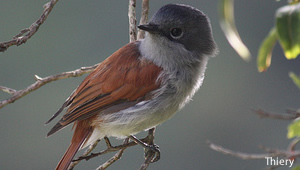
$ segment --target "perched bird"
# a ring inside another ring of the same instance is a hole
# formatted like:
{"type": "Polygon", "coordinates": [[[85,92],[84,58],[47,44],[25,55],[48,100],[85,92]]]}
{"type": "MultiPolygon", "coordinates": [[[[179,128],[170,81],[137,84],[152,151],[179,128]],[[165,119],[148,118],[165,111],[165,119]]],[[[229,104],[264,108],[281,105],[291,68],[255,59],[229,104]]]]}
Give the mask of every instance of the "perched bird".
{"type": "Polygon", "coordinates": [[[70,124],[74,123],[74,133],[69,147],[57,166],[56,169],[63,170],[67,169],[77,151],[82,148],[88,146],[97,140],[102,138],[111,136],[121,138],[129,137],[141,131],[152,128],[166,121],[185,105],[192,97],[202,84],[208,59],[217,54],[217,47],[213,38],[210,22],[207,16],[199,10],[191,6],[180,4],[169,4],[162,7],[157,11],[148,24],[138,26],[139,29],[146,31],[145,38],[126,45],[118,50],[96,67],[94,71],[89,74],[65,102],[59,110],[47,123],[54,119],[66,107],[66,112],[60,120],[50,131],[47,135],[47,137],[70,124]]]}

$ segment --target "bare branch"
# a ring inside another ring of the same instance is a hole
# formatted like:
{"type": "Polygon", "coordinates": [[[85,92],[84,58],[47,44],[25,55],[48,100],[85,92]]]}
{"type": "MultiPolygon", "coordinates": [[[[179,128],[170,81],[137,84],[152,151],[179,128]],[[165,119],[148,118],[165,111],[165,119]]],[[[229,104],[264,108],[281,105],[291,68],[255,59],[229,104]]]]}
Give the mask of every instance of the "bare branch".
{"type": "Polygon", "coordinates": [[[1,42],[0,45],[0,52],[4,52],[6,50],[11,46],[16,45],[20,45],[24,43],[29,39],[37,32],[39,28],[44,22],[45,21],[52,10],[54,6],[58,1],[59,0],[51,0],[51,1],[45,4],[44,7],[44,11],[38,20],[37,20],[28,28],[21,30],[21,32],[15,36],[14,36],[12,40],[5,42],[1,42]],[[23,35],[25,36],[22,36],[23,35]]]}
{"type": "MultiPolygon", "coordinates": [[[[100,140],[101,139],[97,140],[92,144],[88,147],[88,149],[81,155],[83,156],[87,156],[89,153],[90,155],[90,153],[97,145],[100,141],[100,140]]],[[[75,161],[72,161],[69,167],[69,170],[73,170],[73,168],[81,161],[79,160],[75,161]]]]}
{"type": "Polygon", "coordinates": [[[274,119],[287,120],[292,120],[297,118],[300,117],[300,112],[293,111],[289,111],[285,114],[276,114],[265,111],[261,109],[257,110],[254,110],[254,112],[260,116],[262,118],[267,118],[265,117],[274,119]]]}
{"type": "MultiPolygon", "coordinates": [[[[206,142],[208,143],[210,148],[214,150],[224,154],[229,155],[242,159],[246,160],[251,159],[266,159],[266,157],[284,157],[290,159],[294,158],[295,157],[299,157],[300,155],[300,150],[289,150],[291,149],[285,150],[272,149],[262,146],[259,147],[266,152],[268,153],[257,154],[245,153],[231,150],[223,147],[219,145],[214,144],[209,141],[206,142]]],[[[291,145],[296,145],[299,141],[299,140],[297,141],[293,141],[291,145]]]]}
{"type": "Polygon", "coordinates": [[[293,114],[298,116],[299,118],[300,116],[300,109],[296,110],[292,109],[287,109],[286,113],[287,112],[289,114],[293,114]]]}
{"type": "MultiPolygon", "coordinates": [[[[149,0],[143,0],[142,5],[142,11],[140,20],[139,24],[141,25],[146,24],[148,20],[149,6],[149,0]]],[[[138,41],[139,39],[143,39],[145,34],[145,31],[141,30],[139,30],[137,36],[138,41]]]]}
{"type": "MultiPolygon", "coordinates": [[[[107,144],[107,149],[97,153],[91,153],[90,155],[86,156],[81,156],[78,158],[72,161],[84,160],[82,159],[87,160],[88,160],[95,157],[109,153],[121,150],[121,149],[125,149],[129,147],[131,147],[136,145],[138,144],[134,142],[130,142],[128,143],[116,146],[112,146],[107,144]]],[[[147,137],[143,139],[140,140],[142,141],[144,141],[148,140],[147,137]]]]}
{"type": "MultiPolygon", "coordinates": [[[[97,168],[98,169],[100,170],[101,168],[104,169],[106,168],[119,159],[122,155],[125,149],[137,145],[137,143],[133,141],[132,142],[128,142],[128,139],[124,140],[124,143],[121,145],[116,146],[112,146],[108,138],[106,136],[104,139],[106,143],[107,147],[107,149],[97,153],[92,153],[89,155],[84,153],[84,154],[76,159],[73,160],[73,162],[78,162],[83,159],[87,161],[92,158],[109,153],[117,151],[120,151],[115,154],[115,155],[106,162],[97,168]]],[[[149,164],[153,162],[153,159],[155,155],[155,151],[154,153],[150,152],[148,152],[146,156],[145,154],[145,161],[141,167],[141,170],[145,170],[149,165],[149,164]]],[[[150,128],[148,136],[142,139],[139,139],[143,142],[154,145],[154,129],[155,128],[151,129],[150,128]]],[[[89,149],[88,148],[90,154],[90,147],[89,149]]],[[[74,168],[75,164],[74,166],[71,168],[74,168]]],[[[91,148],[94,149],[94,148],[95,147],[91,148]]]]}
{"type": "Polygon", "coordinates": [[[1,90],[12,95],[14,95],[17,91],[17,90],[6,87],[2,86],[0,86],[0,90],[1,90]]]}
{"type": "Polygon", "coordinates": [[[296,138],[292,140],[288,147],[288,150],[291,152],[295,151],[296,146],[300,141],[300,139],[298,138],[296,138]]]}
{"type": "MultiPolygon", "coordinates": [[[[36,75],[35,76],[36,82],[32,84],[26,88],[22,90],[17,91],[12,89],[13,93],[13,96],[10,98],[6,100],[2,101],[0,101],[0,109],[8,104],[12,103],[19,99],[23,97],[27,94],[31,92],[36,90],[44,85],[53,81],[54,81],[71,77],[77,77],[90,72],[94,70],[98,64],[95,64],[97,65],[87,67],[83,67],[79,69],[73,71],[65,72],[59,74],[53,75],[43,78],[41,78],[36,75]]],[[[11,89],[1,86],[1,90],[5,91],[6,90],[11,89]]]]}
{"type": "Polygon", "coordinates": [[[208,141],[207,143],[208,143],[210,148],[214,150],[224,154],[229,155],[243,159],[247,160],[248,159],[265,159],[265,157],[281,156],[279,155],[281,154],[275,153],[258,154],[252,154],[240,152],[235,151],[228,149],[225,148],[219,145],[214,144],[208,141]]]}
{"type": "MultiPolygon", "coordinates": [[[[272,149],[262,146],[259,147],[267,153],[258,154],[246,153],[231,150],[223,147],[219,145],[214,144],[208,141],[209,147],[214,150],[224,154],[233,156],[238,158],[247,160],[250,159],[266,159],[270,157],[282,157],[282,158],[294,160],[296,157],[300,157],[300,150],[295,150],[296,146],[300,141],[300,138],[296,138],[291,141],[291,142],[286,150],[272,149]]],[[[287,120],[292,120],[297,118],[300,117],[300,111],[289,110],[284,114],[276,114],[264,111],[265,110],[260,109],[258,110],[254,110],[255,113],[264,118],[265,117],[274,119],[287,120]]],[[[267,168],[267,169],[272,170],[277,168],[281,165],[275,165],[277,166],[272,166],[267,168]]]]}
{"type": "MultiPolygon", "coordinates": [[[[124,149],[119,150],[115,155],[103,164],[96,169],[97,170],[103,170],[107,168],[112,164],[121,158],[121,157],[123,153],[126,148],[122,148],[124,149]]],[[[126,138],[124,141],[123,145],[124,145],[128,144],[129,140],[129,138],[126,138]]],[[[110,141],[109,144],[111,147],[110,141]]],[[[107,138],[106,138],[107,140],[109,139],[107,138]]]]}
{"type": "Polygon", "coordinates": [[[129,18],[129,34],[130,42],[132,42],[136,41],[136,33],[137,29],[136,24],[136,0],[129,0],[128,16],[129,18]]]}

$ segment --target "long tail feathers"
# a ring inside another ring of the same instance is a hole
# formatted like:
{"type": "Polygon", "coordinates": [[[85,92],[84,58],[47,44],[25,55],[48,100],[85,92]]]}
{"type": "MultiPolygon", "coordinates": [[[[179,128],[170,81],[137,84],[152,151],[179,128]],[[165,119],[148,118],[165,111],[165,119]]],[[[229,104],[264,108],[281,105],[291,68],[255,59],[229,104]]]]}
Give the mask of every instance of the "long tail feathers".
{"type": "Polygon", "coordinates": [[[85,140],[87,140],[92,133],[92,129],[91,127],[87,128],[78,127],[78,125],[77,124],[71,143],[69,147],[62,158],[58,164],[56,168],[56,170],[67,170],[73,159],[75,155],[85,140]]]}

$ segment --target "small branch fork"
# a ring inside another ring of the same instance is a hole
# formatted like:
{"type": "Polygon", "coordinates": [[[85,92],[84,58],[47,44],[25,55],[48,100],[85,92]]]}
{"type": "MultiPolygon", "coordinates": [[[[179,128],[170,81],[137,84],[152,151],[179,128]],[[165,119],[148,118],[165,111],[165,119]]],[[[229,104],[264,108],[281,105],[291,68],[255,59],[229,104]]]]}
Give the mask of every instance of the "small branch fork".
{"type": "MultiPolygon", "coordinates": [[[[286,150],[272,149],[262,146],[259,147],[266,153],[257,154],[240,152],[228,149],[223,147],[219,145],[217,145],[209,141],[207,141],[208,144],[211,149],[224,154],[233,156],[242,159],[246,160],[253,159],[265,159],[268,157],[280,157],[282,158],[294,160],[296,157],[300,157],[300,150],[296,150],[296,145],[300,142],[300,138],[294,138],[290,143],[286,150]]],[[[300,111],[289,110],[288,109],[287,114],[276,114],[265,111],[261,109],[257,110],[254,110],[254,112],[263,118],[267,117],[268,118],[284,120],[292,120],[297,118],[300,117],[300,111]]],[[[267,168],[267,169],[272,170],[277,168],[280,166],[272,166],[267,168]]]]}
{"type": "Polygon", "coordinates": [[[59,74],[53,75],[44,78],[38,77],[40,76],[35,75],[35,78],[36,82],[34,83],[22,90],[15,90],[7,87],[1,86],[0,85],[0,90],[1,90],[8,93],[12,95],[13,96],[8,99],[3,101],[0,101],[0,109],[8,104],[12,103],[19,99],[23,97],[27,94],[38,89],[44,85],[51,82],[58,80],[67,78],[72,77],[76,77],[81,76],[92,71],[96,68],[97,65],[93,65],[95,66],[83,67],[81,68],[73,71],[65,72],[59,74]]]}
{"type": "MultiPolygon", "coordinates": [[[[36,82],[33,84],[22,90],[18,90],[12,89],[8,87],[0,86],[0,90],[1,90],[8,93],[12,95],[12,97],[6,100],[2,101],[0,101],[0,109],[8,104],[12,103],[17,100],[21,98],[27,94],[33,91],[50,82],[57,80],[66,78],[71,77],[81,76],[81,75],[91,71],[92,69],[93,71],[94,66],[90,66],[92,67],[87,67],[68,72],[63,73],[46,77],[47,78],[41,78],[36,75],[35,76],[36,82]]],[[[5,42],[0,42],[0,52],[3,52],[7,50],[10,46],[17,45],[17,46],[23,44],[29,39],[37,32],[39,28],[45,21],[55,5],[58,1],[59,0],[51,0],[43,6],[44,10],[42,14],[39,19],[34,22],[29,28],[26,28],[20,31],[20,33],[13,37],[13,39],[9,41],[5,42]]]]}
{"type": "MultiPolygon", "coordinates": [[[[96,146],[100,140],[97,141],[86,150],[83,154],[83,155],[73,160],[73,161],[69,168],[70,170],[74,168],[76,164],[78,164],[81,160],[85,160],[87,161],[92,158],[109,153],[118,151],[116,154],[96,169],[99,170],[103,170],[107,168],[111,165],[116,161],[120,159],[125,149],[140,144],[135,141],[133,141],[129,142],[129,138],[125,139],[123,144],[121,145],[116,146],[112,146],[108,138],[106,137],[104,138],[107,148],[107,149],[97,153],[91,153],[91,152],[96,146]]],[[[143,164],[141,165],[140,170],[146,170],[150,163],[157,161],[155,157],[157,153],[151,149],[147,150],[146,148],[145,153],[145,160],[143,164]]],[[[144,144],[148,144],[149,146],[153,146],[154,144],[154,138],[155,128],[149,129],[148,136],[142,139],[138,139],[138,141],[142,142],[144,144]]]]}
{"type": "MultiPolygon", "coordinates": [[[[265,159],[265,160],[269,157],[279,157],[292,160],[300,156],[300,150],[295,150],[291,148],[295,148],[296,145],[299,141],[299,139],[294,139],[290,144],[287,150],[284,150],[272,149],[262,146],[259,147],[267,153],[256,154],[239,152],[231,150],[215,144],[209,141],[207,142],[210,148],[216,151],[224,154],[229,155],[242,159],[246,160],[255,159],[265,159]]],[[[270,166],[272,167],[268,167],[268,169],[272,170],[279,167],[280,166],[270,166]]]]}
{"type": "Polygon", "coordinates": [[[24,43],[29,39],[37,32],[39,28],[44,22],[45,21],[55,5],[58,1],[59,0],[51,0],[42,7],[44,7],[44,11],[38,20],[37,20],[28,28],[23,29],[20,33],[13,37],[13,39],[9,41],[5,42],[0,42],[0,52],[4,52],[5,51],[11,46],[16,45],[18,46],[24,43]]]}

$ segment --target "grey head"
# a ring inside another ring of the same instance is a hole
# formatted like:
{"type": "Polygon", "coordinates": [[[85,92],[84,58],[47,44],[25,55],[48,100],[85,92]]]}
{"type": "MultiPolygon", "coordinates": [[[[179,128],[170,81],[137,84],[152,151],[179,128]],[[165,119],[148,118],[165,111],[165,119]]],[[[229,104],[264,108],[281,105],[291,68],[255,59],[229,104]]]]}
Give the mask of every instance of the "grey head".
{"type": "Polygon", "coordinates": [[[212,33],[210,22],[207,16],[203,12],[198,9],[191,6],[180,4],[169,4],[160,8],[154,15],[151,19],[149,23],[145,25],[139,25],[138,28],[146,31],[152,34],[164,37],[168,39],[173,42],[182,44],[188,51],[196,52],[199,54],[210,55],[214,55],[216,51],[217,47],[215,43],[213,38],[212,33]]]}

